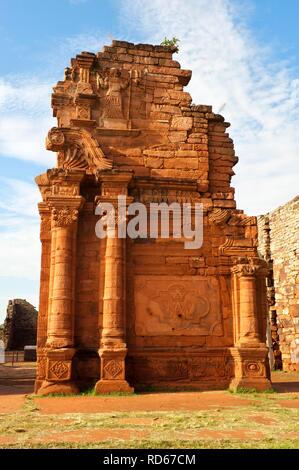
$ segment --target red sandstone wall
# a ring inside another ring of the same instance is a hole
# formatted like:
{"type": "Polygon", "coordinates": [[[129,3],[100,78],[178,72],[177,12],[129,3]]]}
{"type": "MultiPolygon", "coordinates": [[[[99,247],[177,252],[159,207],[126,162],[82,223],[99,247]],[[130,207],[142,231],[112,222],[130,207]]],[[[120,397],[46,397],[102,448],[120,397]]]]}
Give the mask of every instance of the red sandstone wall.
{"type": "Polygon", "coordinates": [[[262,255],[271,262],[273,275],[273,286],[270,279],[268,282],[268,294],[270,298],[270,311],[273,342],[277,345],[276,350],[279,359],[280,356],[279,351],[281,352],[284,370],[299,370],[299,307],[298,294],[299,284],[298,265],[299,239],[298,235],[299,223],[299,197],[296,198],[272,212],[258,218],[259,230],[259,249],[262,255]],[[268,231],[268,238],[265,237],[268,231]]]}
{"type": "MultiPolygon", "coordinates": [[[[37,387],[45,374],[45,349],[53,279],[50,274],[51,251],[55,250],[50,238],[51,202],[62,200],[67,207],[68,200],[84,198],[78,216],[78,234],[71,249],[74,281],[71,296],[74,309],[74,346],[77,351],[73,360],[73,377],[80,385],[93,384],[100,375],[98,351],[102,340],[105,257],[105,243],[96,238],[94,231],[97,218],[94,213],[98,197],[111,197],[126,189],[113,180],[113,173],[132,172],[127,194],[138,202],[201,202],[204,213],[204,243],[201,249],[185,250],[181,240],[127,240],[125,248],[124,277],[116,282],[123,283],[126,337],[128,352],[126,373],[129,381],[138,387],[147,384],[172,384],[182,386],[194,383],[203,388],[226,388],[236,372],[241,377],[265,378],[267,374],[265,362],[265,349],[252,350],[242,367],[238,350],[231,351],[238,343],[242,329],[239,276],[252,274],[254,305],[247,315],[256,317],[256,338],[262,345],[265,337],[266,312],[264,278],[263,272],[253,279],[260,269],[256,246],[257,242],[256,219],[235,208],[234,191],[230,184],[234,166],[237,162],[232,141],[226,131],[229,125],[222,116],[214,114],[210,105],[191,106],[191,96],[182,89],[191,79],[191,71],[181,69],[179,63],[173,60],[171,48],[114,41],[99,54],[83,53],[72,59],[71,68],[66,70],[64,81],[57,82],[52,98],[53,111],[58,120],[58,128],[48,133],[47,148],[58,152],[58,170],[52,170],[36,179],[45,201],[39,205],[44,218],[42,225],[42,268],[39,331],[39,369],[37,387]],[[107,87],[121,80],[122,111],[112,118],[107,87]],[[72,171],[80,168],[84,176],[80,184],[72,181],[72,171]],[[110,182],[103,184],[105,171],[112,176],[110,182]],[[111,77],[112,68],[118,68],[118,78],[111,77]],[[232,283],[232,267],[236,265],[236,280],[232,283]]],[[[51,367],[69,371],[71,362],[68,356],[65,367],[61,358],[51,367]]],[[[69,229],[62,228],[60,236],[72,240],[69,229]]],[[[62,292],[67,291],[65,279],[62,292]]],[[[123,367],[120,361],[116,367],[123,367]]]]}

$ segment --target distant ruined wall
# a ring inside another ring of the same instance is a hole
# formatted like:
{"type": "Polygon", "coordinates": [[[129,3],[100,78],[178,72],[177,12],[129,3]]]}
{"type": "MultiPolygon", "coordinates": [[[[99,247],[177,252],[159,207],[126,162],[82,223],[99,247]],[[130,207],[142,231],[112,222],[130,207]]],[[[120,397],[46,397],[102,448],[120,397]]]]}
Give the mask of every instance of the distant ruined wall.
{"type": "Polygon", "coordinates": [[[0,325],[0,341],[4,339],[4,325],[0,325]]]}
{"type": "Polygon", "coordinates": [[[37,317],[38,313],[34,306],[25,300],[21,299],[15,299],[13,300],[9,300],[6,318],[4,324],[4,342],[6,350],[22,350],[25,345],[36,345],[37,325],[37,317]]]}
{"type": "Polygon", "coordinates": [[[299,370],[299,276],[298,272],[299,260],[299,196],[272,212],[258,217],[258,227],[259,253],[268,261],[270,269],[267,284],[272,338],[274,353],[275,368],[281,368],[281,364],[284,370],[299,370]]]}

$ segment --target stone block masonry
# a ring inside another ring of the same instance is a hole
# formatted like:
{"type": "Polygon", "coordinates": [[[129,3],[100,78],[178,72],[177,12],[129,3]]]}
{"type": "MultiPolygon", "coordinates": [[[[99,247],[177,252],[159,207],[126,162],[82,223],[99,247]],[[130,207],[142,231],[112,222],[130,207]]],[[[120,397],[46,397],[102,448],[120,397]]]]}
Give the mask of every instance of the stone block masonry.
{"type": "Polygon", "coordinates": [[[272,338],[274,350],[275,368],[280,368],[299,371],[299,247],[299,195],[286,204],[267,214],[258,217],[259,251],[269,264],[270,268],[270,274],[268,278],[268,299],[272,338]]]}
{"type": "Polygon", "coordinates": [[[25,300],[23,299],[15,299],[13,300],[9,300],[6,318],[4,324],[4,332],[3,332],[5,348],[7,350],[23,350],[25,345],[36,345],[37,329],[37,321],[38,313],[34,306],[25,300]]]}

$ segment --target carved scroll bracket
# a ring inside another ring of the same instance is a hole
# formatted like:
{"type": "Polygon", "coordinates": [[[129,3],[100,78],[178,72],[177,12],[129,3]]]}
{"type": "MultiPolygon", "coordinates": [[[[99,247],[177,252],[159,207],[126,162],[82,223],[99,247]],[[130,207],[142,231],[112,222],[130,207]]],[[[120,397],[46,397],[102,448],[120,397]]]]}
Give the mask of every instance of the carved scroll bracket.
{"type": "Polygon", "coordinates": [[[103,152],[95,139],[90,132],[82,128],[61,128],[54,127],[49,132],[46,141],[46,148],[52,151],[59,152],[58,157],[58,167],[64,169],[86,169],[87,172],[94,173],[98,171],[110,169],[112,168],[112,162],[107,160],[103,152]]]}

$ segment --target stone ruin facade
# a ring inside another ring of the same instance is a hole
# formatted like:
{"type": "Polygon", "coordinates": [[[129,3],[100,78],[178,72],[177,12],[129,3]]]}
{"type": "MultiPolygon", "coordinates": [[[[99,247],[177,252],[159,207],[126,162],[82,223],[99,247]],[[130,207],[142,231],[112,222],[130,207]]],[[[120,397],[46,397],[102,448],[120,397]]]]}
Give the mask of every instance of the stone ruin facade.
{"type": "Polygon", "coordinates": [[[267,288],[273,352],[273,369],[282,369],[288,371],[299,371],[299,246],[299,195],[288,203],[265,215],[258,217],[258,228],[259,250],[261,254],[269,264],[269,270],[267,278],[267,288]]]}
{"type": "Polygon", "coordinates": [[[181,69],[179,63],[173,59],[174,48],[114,41],[97,54],[83,52],[72,59],[70,67],[65,69],[65,78],[54,87],[52,105],[58,124],[50,131],[46,140],[47,149],[57,152],[57,166],[36,178],[42,197],[40,204],[42,256],[38,332],[38,366],[35,391],[41,394],[60,392],[72,393],[95,386],[97,392],[131,391],[149,387],[214,389],[252,387],[262,390],[270,387],[266,335],[267,307],[265,277],[268,269],[257,253],[257,220],[236,209],[233,189],[230,184],[234,166],[238,160],[223,117],[213,113],[211,106],[193,105],[191,97],[184,89],[191,77],[191,71],[181,69]],[[147,206],[152,202],[203,204],[204,223],[203,246],[198,249],[184,249],[184,239],[176,239],[171,231],[170,238],[96,238],[95,227],[99,217],[95,215],[96,206],[104,202],[115,204],[119,195],[126,195],[128,202],[139,201],[147,206]]]}
{"type": "Polygon", "coordinates": [[[3,337],[5,349],[8,351],[17,350],[23,350],[25,346],[32,345],[30,346],[36,345],[37,337],[37,323],[38,313],[34,306],[25,300],[23,299],[14,299],[9,301],[7,309],[7,314],[4,322],[3,331],[3,337]]]}

